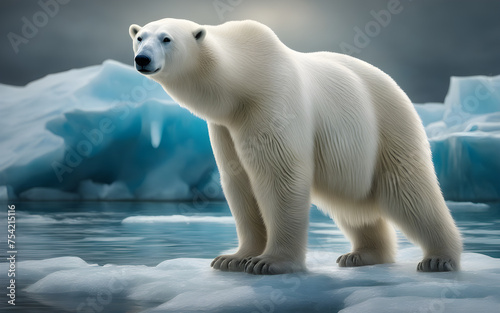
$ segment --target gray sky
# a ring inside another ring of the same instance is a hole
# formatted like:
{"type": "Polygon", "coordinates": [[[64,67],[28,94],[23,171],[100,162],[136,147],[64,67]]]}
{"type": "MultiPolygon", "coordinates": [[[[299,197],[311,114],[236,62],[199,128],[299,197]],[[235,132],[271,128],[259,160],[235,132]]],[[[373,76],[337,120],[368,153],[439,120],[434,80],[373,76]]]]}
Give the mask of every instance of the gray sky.
{"type": "Polygon", "coordinates": [[[201,24],[218,24],[229,20],[252,19],[265,23],[273,29],[284,43],[296,50],[306,52],[323,50],[343,52],[351,48],[354,56],[373,64],[391,75],[409,95],[413,102],[442,102],[448,89],[450,76],[488,75],[500,75],[500,1],[486,0],[477,1],[469,0],[310,0],[151,0],[147,1],[129,0],[39,0],[48,4],[45,10],[39,1],[2,0],[0,4],[1,45],[0,56],[0,83],[22,85],[51,73],[98,64],[107,59],[113,59],[129,64],[133,63],[131,40],[128,35],[128,26],[132,23],[142,24],[165,17],[186,18],[201,24]]]}

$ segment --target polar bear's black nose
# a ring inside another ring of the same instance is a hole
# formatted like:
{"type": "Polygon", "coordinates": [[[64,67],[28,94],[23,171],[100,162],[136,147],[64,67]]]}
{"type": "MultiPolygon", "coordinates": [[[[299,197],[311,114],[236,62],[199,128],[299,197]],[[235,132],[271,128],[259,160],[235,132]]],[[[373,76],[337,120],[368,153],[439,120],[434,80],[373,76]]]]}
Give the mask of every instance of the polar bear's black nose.
{"type": "Polygon", "coordinates": [[[139,55],[135,57],[135,61],[137,65],[142,66],[147,66],[151,61],[151,59],[147,56],[143,55],[139,55]]]}

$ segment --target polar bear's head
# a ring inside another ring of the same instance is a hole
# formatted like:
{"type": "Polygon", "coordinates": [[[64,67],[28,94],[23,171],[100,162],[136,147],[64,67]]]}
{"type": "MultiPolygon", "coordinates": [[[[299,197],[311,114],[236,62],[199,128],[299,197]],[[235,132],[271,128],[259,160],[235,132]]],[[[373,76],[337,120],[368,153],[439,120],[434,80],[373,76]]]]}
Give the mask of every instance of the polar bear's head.
{"type": "Polygon", "coordinates": [[[158,76],[174,76],[178,74],[184,73],[194,66],[198,57],[199,45],[203,42],[206,32],[205,28],[193,22],[185,20],[163,19],[148,24],[143,27],[134,24],[129,27],[129,33],[133,41],[133,47],[135,55],[135,65],[137,70],[144,75],[158,76]]]}

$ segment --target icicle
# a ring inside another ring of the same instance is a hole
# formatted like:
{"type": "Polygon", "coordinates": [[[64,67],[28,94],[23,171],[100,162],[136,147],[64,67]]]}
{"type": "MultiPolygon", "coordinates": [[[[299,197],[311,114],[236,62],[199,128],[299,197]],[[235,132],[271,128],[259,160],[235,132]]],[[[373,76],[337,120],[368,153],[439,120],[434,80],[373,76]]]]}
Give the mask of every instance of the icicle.
{"type": "Polygon", "coordinates": [[[157,118],[153,120],[151,120],[150,129],[151,141],[152,147],[156,149],[160,146],[162,138],[163,129],[163,125],[162,121],[157,118]]]}

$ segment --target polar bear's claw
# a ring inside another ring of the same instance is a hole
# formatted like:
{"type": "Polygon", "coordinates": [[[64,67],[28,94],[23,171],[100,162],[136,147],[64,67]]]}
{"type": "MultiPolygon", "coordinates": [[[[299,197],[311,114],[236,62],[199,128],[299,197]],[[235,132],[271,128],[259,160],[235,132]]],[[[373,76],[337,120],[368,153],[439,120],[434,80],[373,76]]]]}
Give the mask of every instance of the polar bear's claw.
{"type": "Polygon", "coordinates": [[[245,264],[244,259],[236,255],[222,255],[217,257],[212,261],[211,266],[212,267],[219,270],[223,271],[240,272],[244,271],[244,266],[245,264]]]}
{"type": "Polygon", "coordinates": [[[360,254],[356,252],[351,252],[353,253],[348,253],[340,256],[337,260],[336,262],[338,263],[340,267],[353,267],[366,265],[362,260],[360,254]]]}
{"type": "Polygon", "coordinates": [[[392,262],[389,260],[385,260],[380,257],[377,252],[371,251],[355,251],[340,256],[336,261],[340,267],[353,267],[370,265],[386,263],[392,262]]]}
{"type": "Polygon", "coordinates": [[[244,271],[249,274],[260,275],[273,275],[289,273],[296,272],[304,270],[304,266],[295,263],[291,261],[286,261],[278,260],[272,257],[268,256],[259,256],[245,259],[244,271]]]}
{"type": "Polygon", "coordinates": [[[454,271],[458,270],[456,263],[452,259],[443,257],[442,258],[438,257],[427,257],[419,263],[417,267],[417,271],[424,272],[443,272],[454,271]]]}
{"type": "Polygon", "coordinates": [[[269,263],[268,264],[266,260],[257,258],[250,258],[246,260],[245,267],[244,271],[249,274],[260,275],[264,275],[281,274],[272,270],[274,271],[271,271],[271,267],[269,263]]]}

